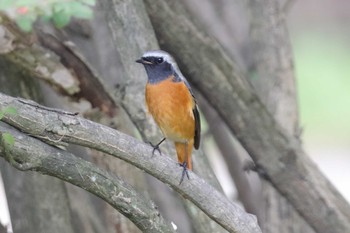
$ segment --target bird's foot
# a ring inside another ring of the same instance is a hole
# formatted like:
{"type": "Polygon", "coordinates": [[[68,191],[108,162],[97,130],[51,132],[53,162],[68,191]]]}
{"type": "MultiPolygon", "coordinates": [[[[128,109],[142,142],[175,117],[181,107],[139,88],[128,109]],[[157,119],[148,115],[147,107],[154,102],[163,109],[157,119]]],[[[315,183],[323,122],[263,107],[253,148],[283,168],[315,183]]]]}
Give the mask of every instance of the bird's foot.
{"type": "Polygon", "coordinates": [[[155,145],[154,146],[151,142],[147,142],[153,147],[152,154],[153,155],[154,155],[156,150],[157,151],[158,151],[161,156],[162,154],[162,153],[159,147],[165,140],[167,138],[163,138],[160,142],[155,145]]]}
{"type": "Polygon", "coordinates": [[[159,147],[159,144],[154,145],[150,142],[148,142],[153,148],[152,153],[152,157],[155,153],[155,151],[158,151],[161,156],[162,153],[159,147]]]}
{"type": "Polygon", "coordinates": [[[181,165],[181,163],[179,164],[182,168],[183,166],[183,169],[179,185],[183,182],[185,175],[186,175],[188,179],[190,179],[189,177],[187,165],[187,162],[183,162],[181,165]]]}

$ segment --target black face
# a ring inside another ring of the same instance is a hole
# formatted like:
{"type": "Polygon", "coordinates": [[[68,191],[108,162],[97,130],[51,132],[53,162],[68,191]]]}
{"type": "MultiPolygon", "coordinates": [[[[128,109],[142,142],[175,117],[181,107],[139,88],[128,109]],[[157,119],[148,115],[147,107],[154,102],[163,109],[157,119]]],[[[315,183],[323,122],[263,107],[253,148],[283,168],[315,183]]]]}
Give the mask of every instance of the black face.
{"type": "Polygon", "coordinates": [[[140,59],[135,62],[137,62],[143,64],[146,70],[148,77],[148,79],[149,83],[154,84],[164,80],[174,75],[174,71],[171,64],[170,64],[166,61],[165,61],[163,57],[155,57],[151,56],[153,57],[143,57],[140,59]]]}

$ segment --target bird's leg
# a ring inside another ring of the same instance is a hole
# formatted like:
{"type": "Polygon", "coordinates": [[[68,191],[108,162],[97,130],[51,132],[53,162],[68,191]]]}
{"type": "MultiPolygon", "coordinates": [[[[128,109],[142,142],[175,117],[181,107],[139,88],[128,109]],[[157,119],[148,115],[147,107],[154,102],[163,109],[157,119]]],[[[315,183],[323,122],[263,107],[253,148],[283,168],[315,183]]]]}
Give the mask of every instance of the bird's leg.
{"type": "Polygon", "coordinates": [[[187,163],[186,161],[181,164],[179,164],[182,168],[183,166],[183,169],[181,177],[179,184],[179,185],[183,182],[185,175],[186,175],[189,180],[189,176],[187,167],[187,163]]]}
{"type": "Polygon", "coordinates": [[[149,143],[153,148],[152,155],[156,154],[155,153],[155,151],[158,151],[160,155],[162,154],[160,148],[159,147],[166,139],[167,138],[163,138],[160,142],[155,145],[153,145],[150,141],[149,143]]]}
{"type": "Polygon", "coordinates": [[[187,156],[188,150],[188,144],[186,141],[185,146],[185,158],[183,163],[181,164],[180,162],[180,166],[183,167],[182,175],[180,181],[179,185],[181,184],[184,179],[185,175],[186,175],[188,179],[190,179],[189,176],[187,167],[187,163],[188,155],[187,156]]]}

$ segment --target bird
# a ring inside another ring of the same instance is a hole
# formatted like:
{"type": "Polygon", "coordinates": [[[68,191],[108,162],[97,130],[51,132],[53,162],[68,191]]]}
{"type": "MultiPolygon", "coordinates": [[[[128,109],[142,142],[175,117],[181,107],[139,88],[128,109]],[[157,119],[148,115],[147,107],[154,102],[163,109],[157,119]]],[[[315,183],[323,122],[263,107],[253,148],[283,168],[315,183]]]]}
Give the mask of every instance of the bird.
{"type": "Polygon", "coordinates": [[[151,50],[145,52],[140,59],[136,60],[137,63],[143,64],[148,78],[145,88],[145,100],[148,112],[152,115],[155,121],[165,137],[160,142],[153,146],[153,155],[156,149],[160,152],[159,146],[167,139],[174,142],[178,161],[183,168],[180,185],[186,175],[189,180],[187,169],[192,170],[192,162],[191,158],[193,146],[197,150],[200,145],[200,135],[201,131],[200,116],[196,100],[189,83],[180,70],[173,57],[167,52],[160,50],[151,50]]]}

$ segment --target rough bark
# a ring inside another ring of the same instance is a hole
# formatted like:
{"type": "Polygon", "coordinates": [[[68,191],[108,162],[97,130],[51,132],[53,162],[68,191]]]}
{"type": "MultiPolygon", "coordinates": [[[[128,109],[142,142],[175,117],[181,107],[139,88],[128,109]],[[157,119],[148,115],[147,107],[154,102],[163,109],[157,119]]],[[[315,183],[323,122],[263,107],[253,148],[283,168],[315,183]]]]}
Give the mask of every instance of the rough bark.
{"type": "MultiPolygon", "coordinates": [[[[298,116],[298,107],[291,47],[285,16],[282,7],[281,1],[275,0],[262,1],[251,0],[249,6],[251,18],[251,33],[252,47],[254,52],[253,61],[253,68],[250,72],[255,74],[255,77],[250,79],[258,95],[269,111],[275,118],[282,128],[291,135],[298,135],[299,131],[298,116]]],[[[260,224],[264,232],[315,232],[296,211],[280,193],[268,182],[263,180],[262,185],[263,205],[261,210],[263,219],[260,224]]]]}
{"type": "Polygon", "coordinates": [[[226,54],[217,42],[208,36],[203,29],[194,23],[180,3],[146,0],[147,9],[162,49],[163,48],[174,55],[185,75],[209,101],[222,117],[244,147],[254,160],[257,166],[265,172],[268,179],[288,200],[308,223],[317,231],[322,233],[331,232],[345,232],[350,230],[350,208],[348,203],[319,170],[315,164],[306,155],[297,139],[283,130],[267,110],[244,79],[235,64],[226,54]],[[176,21],[177,26],[173,27],[176,21]]]}
{"type": "Polygon", "coordinates": [[[233,232],[261,232],[254,216],[247,214],[239,207],[232,203],[225,197],[193,172],[189,172],[190,178],[181,184],[179,184],[182,168],[167,156],[160,156],[156,154],[152,157],[145,155],[151,155],[153,148],[129,136],[105,126],[77,117],[73,114],[54,109],[49,109],[23,99],[18,99],[0,94],[0,109],[4,109],[10,105],[17,110],[17,114],[5,114],[2,120],[7,123],[22,130],[22,131],[35,137],[57,143],[63,142],[76,144],[98,150],[102,152],[110,154],[136,166],[160,180],[168,184],[175,190],[186,198],[190,200],[214,220],[227,230],[233,232]]]}

